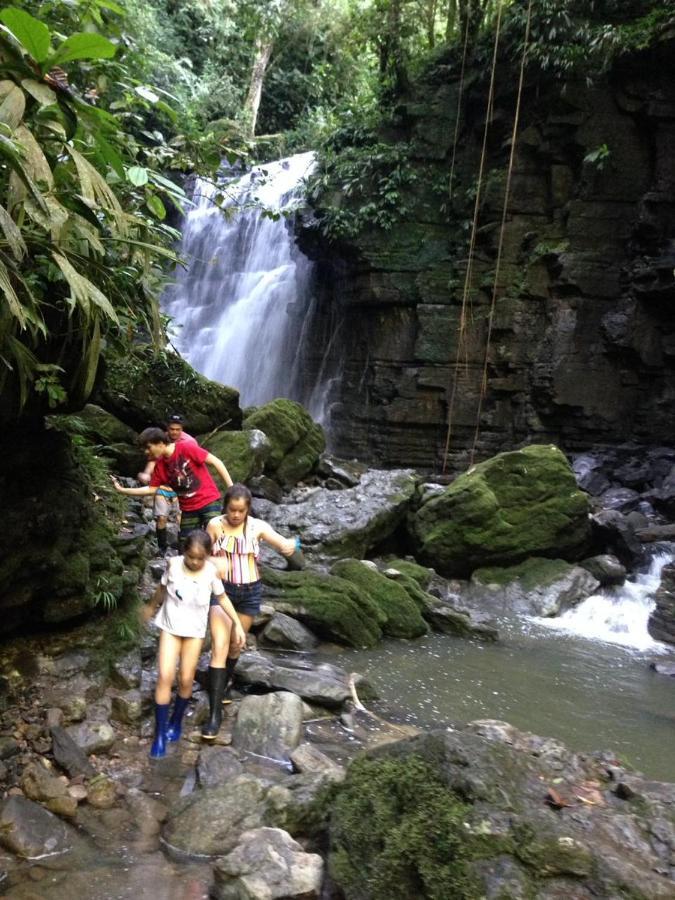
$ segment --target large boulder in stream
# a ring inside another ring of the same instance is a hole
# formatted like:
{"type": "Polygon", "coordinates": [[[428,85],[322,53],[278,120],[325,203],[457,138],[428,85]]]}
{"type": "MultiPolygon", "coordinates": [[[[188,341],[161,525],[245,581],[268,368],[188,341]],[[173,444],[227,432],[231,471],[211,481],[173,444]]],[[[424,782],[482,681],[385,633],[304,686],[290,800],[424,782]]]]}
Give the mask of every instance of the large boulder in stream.
{"type": "Polygon", "coordinates": [[[648,632],[654,639],[675,645],[675,564],[671,563],[663,567],[661,574],[661,581],[655,596],[656,605],[648,620],[648,632]]]}
{"type": "Polygon", "coordinates": [[[255,513],[283,533],[300,535],[305,552],[315,561],[352,557],[363,558],[371,548],[390,537],[403,520],[414,496],[416,481],[412,470],[394,470],[388,471],[372,469],[366,472],[355,487],[335,491],[324,488],[310,489],[298,502],[281,505],[262,500],[255,500],[255,513]]]}
{"type": "Polygon", "coordinates": [[[495,615],[520,614],[548,617],[555,616],[573,607],[597,591],[601,583],[584,568],[572,565],[564,561],[533,557],[516,566],[503,568],[496,567],[476,569],[471,576],[471,588],[475,603],[479,602],[481,607],[495,615]]]}
{"type": "Polygon", "coordinates": [[[523,733],[503,722],[489,720],[470,724],[462,730],[432,732],[374,749],[351,764],[344,782],[335,786],[325,808],[329,819],[329,872],[345,900],[397,897],[401,900],[500,898],[585,900],[626,897],[636,900],[664,900],[675,897],[675,875],[673,871],[675,785],[657,783],[624,772],[610,754],[581,755],[573,753],[553,739],[523,733]]]}
{"type": "Polygon", "coordinates": [[[561,451],[553,445],[532,445],[519,450],[503,453],[475,466],[457,478],[448,488],[426,500],[411,518],[410,529],[417,555],[444,574],[465,575],[482,565],[514,565],[531,556],[559,557],[565,559],[577,559],[589,542],[589,497],[578,489],[573,472],[561,451]]]}
{"type": "Polygon", "coordinates": [[[244,421],[244,428],[261,430],[268,438],[271,448],[265,464],[265,473],[286,486],[292,486],[315,468],[326,445],[325,435],[322,427],[313,421],[309,414],[299,403],[283,398],[278,398],[255,409],[244,421]]]}

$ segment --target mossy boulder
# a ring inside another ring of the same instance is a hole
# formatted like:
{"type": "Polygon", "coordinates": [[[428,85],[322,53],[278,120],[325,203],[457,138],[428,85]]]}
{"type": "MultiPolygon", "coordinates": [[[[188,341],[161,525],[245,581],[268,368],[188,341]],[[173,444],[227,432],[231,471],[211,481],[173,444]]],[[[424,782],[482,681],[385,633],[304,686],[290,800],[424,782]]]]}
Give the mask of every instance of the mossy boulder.
{"type": "Polygon", "coordinates": [[[324,430],[316,423],[301,405],[288,399],[278,398],[256,409],[244,419],[245,429],[257,429],[263,432],[270,441],[271,449],[265,465],[265,472],[283,485],[291,486],[308,474],[314,469],[326,445],[324,430]]]}
{"type": "Polygon", "coordinates": [[[419,606],[402,585],[386,577],[366,563],[352,558],[339,561],[332,566],[331,573],[352,583],[362,595],[367,595],[382,611],[386,618],[382,625],[383,634],[398,638],[414,638],[426,634],[429,629],[421,614],[419,606]]]}
{"type": "Polygon", "coordinates": [[[238,391],[210,380],[199,374],[178,354],[144,345],[136,347],[131,353],[121,357],[108,350],[102,368],[103,373],[92,399],[138,431],[152,425],[162,425],[170,414],[177,413],[184,415],[186,431],[192,434],[204,433],[218,427],[240,428],[242,420],[238,391]]]}
{"type": "Polygon", "coordinates": [[[219,431],[212,435],[197,436],[198,441],[225,464],[234,482],[246,483],[249,479],[262,473],[271,448],[270,442],[264,433],[256,429],[241,431],[219,431]]]}
{"type": "Polygon", "coordinates": [[[457,478],[446,490],[424,502],[410,520],[410,530],[417,556],[445,574],[466,575],[480,566],[516,564],[529,556],[559,557],[565,559],[579,559],[588,545],[590,534],[588,497],[577,488],[573,472],[561,451],[553,445],[533,445],[520,450],[503,453],[475,466],[457,478]]]}
{"type": "Polygon", "coordinates": [[[372,647],[381,639],[387,616],[377,603],[345,579],[310,571],[290,572],[264,568],[262,576],[266,589],[266,596],[277,610],[292,616],[300,621],[321,638],[357,647],[372,647]]]}
{"type": "Polygon", "coordinates": [[[113,462],[116,470],[124,475],[133,476],[144,467],[146,461],[142,452],[137,444],[137,432],[131,428],[114,415],[96,404],[89,403],[75,415],[85,423],[87,436],[95,443],[100,445],[100,454],[113,462]]]}
{"type": "Polygon", "coordinates": [[[600,586],[600,582],[585,569],[562,560],[533,557],[515,566],[502,568],[498,567],[488,567],[475,570],[470,578],[474,597],[479,593],[484,602],[484,607],[495,614],[519,613],[540,616],[554,616],[574,606],[594,593],[600,586]]]}
{"type": "Polygon", "coordinates": [[[382,564],[382,569],[393,569],[413,580],[422,590],[426,590],[431,582],[435,574],[433,570],[411,560],[394,557],[385,557],[382,564]]]}

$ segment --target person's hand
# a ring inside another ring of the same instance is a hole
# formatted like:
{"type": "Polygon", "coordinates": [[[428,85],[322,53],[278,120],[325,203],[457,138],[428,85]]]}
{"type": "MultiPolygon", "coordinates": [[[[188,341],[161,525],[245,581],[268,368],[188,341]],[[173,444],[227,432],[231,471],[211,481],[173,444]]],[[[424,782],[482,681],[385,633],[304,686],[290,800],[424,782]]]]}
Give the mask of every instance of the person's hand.
{"type": "Polygon", "coordinates": [[[234,628],[235,626],[235,642],[238,649],[244,649],[246,642],[246,634],[243,629],[243,628],[239,622],[236,622],[234,628]]]}
{"type": "Polygon", "coordinates": [[[110,476],[111,480],[115,489],[120,492],[124,492],[124,489],[115,476],[111,475],[110,476]]]}

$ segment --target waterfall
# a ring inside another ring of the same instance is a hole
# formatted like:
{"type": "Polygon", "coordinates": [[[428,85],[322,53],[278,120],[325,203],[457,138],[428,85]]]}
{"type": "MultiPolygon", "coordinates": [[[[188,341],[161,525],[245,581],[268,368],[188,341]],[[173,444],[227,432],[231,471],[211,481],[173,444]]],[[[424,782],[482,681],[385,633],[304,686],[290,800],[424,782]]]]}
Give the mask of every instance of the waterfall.
{"type": "Polygon", "coordinates": [[[171,317],[170,337],[177,350],[198,371],[213,380],[233,386],[240,391],[242,405],[257,405],[279,396],[308,401],[294,385],[301,382],[296,371],[301,364],[301,336],[306,334],[311,300],[312,263],[298,250],[287,218],[301,202],[303,181],[314,169],[314,153],[305,153],[257,167],[238,179],[216,184],[199,180],[193,199],[194,205],[185,218],[179,255],[187,264],[161,298],[163,311],[171,317]],[[220,209],[217,195],[223,196],[220,209]]]}
{"type": "Polygon", "coordinates": [[[637,650],[663,651],[666,647],[652,638],[647,629],[647,622],[655,604],[653,597],[659,585],[661,572],[664,565],[672,561],[672,553],[658,553],[652,558],[648,571],[638,574],[634,580],[591,596],[558,617],[536,619],[540,624],[586,638],[620,645],[637,650]]]}

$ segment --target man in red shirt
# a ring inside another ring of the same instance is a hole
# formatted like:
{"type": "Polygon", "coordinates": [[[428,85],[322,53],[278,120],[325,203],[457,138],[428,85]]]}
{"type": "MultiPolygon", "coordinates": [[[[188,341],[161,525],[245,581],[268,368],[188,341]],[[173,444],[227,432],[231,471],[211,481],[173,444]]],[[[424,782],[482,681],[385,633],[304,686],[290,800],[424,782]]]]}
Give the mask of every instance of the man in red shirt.
{"type": "Polygon", "coordinates": [[[206,466],[213,467],[228,487],[232,484],[232,479],[222,461],[197,444],[193,438],[173,442],[167,433],[158,428],[147,428],[139,436],[138,440],[149,461],[155,463],[149,485],[136,488],[125,488],[113,477],[113,484],[118,492],[133,496],[154,495],[165,486],[169,486],[177,495],[181,511],[180,538],[184,538],[187,533],[196,528],[205,528],[209,520],[221,512],[220,492],[206,466]]]}
{"type": "MultiPolygon", "coordinates": [[[[153,512],[156,524],[156,537],[160,554],[164,555],[168,549],[167,530],[167,525],[172,510],[176,511],[177,503],[177,494],[167,485],[161,485],[154,497],[153,512]]],[[[165,428],[171,442],[180,443],[186,441],[197,444],[196,439],[183,430],[183,417],[178,414],[173,414],[168,417],[165,428]]],[[[156,465],[155,460],[148,460],[142,472],[138,472],[137,479],[141,484],[149,485],[156,465]]],[[[180,516],[177,517],[180,522],[180,516]]]]}

